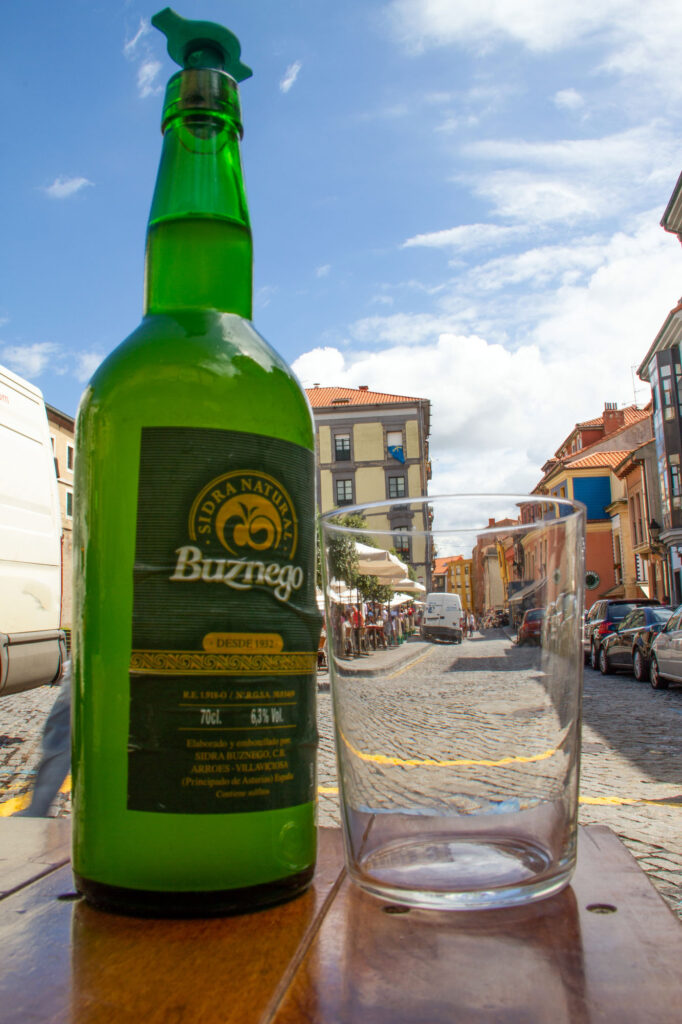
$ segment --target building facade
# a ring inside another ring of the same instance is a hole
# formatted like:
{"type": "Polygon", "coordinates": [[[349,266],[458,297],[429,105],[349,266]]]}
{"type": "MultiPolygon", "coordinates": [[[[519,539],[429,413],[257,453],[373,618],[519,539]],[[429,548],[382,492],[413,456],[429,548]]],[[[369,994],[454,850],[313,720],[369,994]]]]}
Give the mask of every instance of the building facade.
{"type": "Polygon", "coordinates": [[[369,525],[374,529],[386,532],[386,548],[395,550],[399,557],[413,566],[420,582],[430,590],[433,557],[418,532],[428,526],[428,513],[419,513],[400,500],[426,495],[431,472],[429,458],[430,402],[424,399],[370,391],[368,387],[350,388],[316,386],[305,390],[315,418],[319,504],[322,513],[337,509],[341,515],[345,506],[380,501],[397,501],[385,516],[375,515],[369,525]]]}
{"type": "Polygon", "coordinates": [[[464,612],[473,612],[475,608],[475,595],[473,565],[473,558],[466,559],[462,556],[456,556],[448,559],[447,572],[448,581],[447,590],[452,593],[459,594],[464,612]]]}
{"type": "Polygon", "coordinates": [[[59,495],[62,526],[62,589],[61,624],[63,628],[70,629],[72,624],[73,520],[75,449],[74,437],[75,431],[75,422],[73,418],[51,406],[46,404],[48,424],[52,444],[59,495]]]}
{"type": "Polygon", "coordinates": [[[648,596],[648,564],[642,556],[650,551],[649,536],[633,530],[632,515],[637,520],[636,489],[628,496],[627,475],[621,472],[633,452],[652,440],[653,432],[651,408],[639,409],[633,405],[620,410],[612,403],[606,403],[603,414],[593,420],[576,425],[552,458],[543,467],[544,475],[533,492],[582,502],[587,508],[585,602],[587,608],[603,596],[631,598],[648,596]]]}
{"type": "Polygon", "coordinates": [[[653,419],[657,464],[658,488],[660,500],[660,519],[653,517],[649,521],[649,528],[663,547],[670,577],[670,596],[673,603],[682,603],[682,561],[680,557],[682,546],[682,360],[680,354],[680,344],[682,340],[682,301],[669,314],[638,369],[638,376],[652,385],[653,419]]]}

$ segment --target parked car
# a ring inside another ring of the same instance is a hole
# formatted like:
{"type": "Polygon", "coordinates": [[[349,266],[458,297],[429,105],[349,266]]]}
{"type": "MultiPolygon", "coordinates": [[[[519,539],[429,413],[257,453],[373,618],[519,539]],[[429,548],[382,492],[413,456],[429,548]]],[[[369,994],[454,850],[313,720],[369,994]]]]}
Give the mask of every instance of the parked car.
{"type": "Polygon", "coordinates": [[[601,644],[605,637],[614,632],[628,613],[638,607],[651,606],[660,606],[660,602],[655,599],[608,599],[604,598],[596,601],[589,610],[585,622],[583,633],[583,649],[585,660],[589,660],[592,668],[597,669],[599,665],[599,652],[601,644]]]}
{"type": "Polygon", "coordinates": [[[599,654],[599,667],[602,674],[618,671],[631,671],[637,680],[641,681],[648,677],[650,652],[654,639],[664,627],[673,614],[673,608],[661,605],[635,608],[626,615],[615,632],[605,637],[601,644],[599,654]]]}
{"type": "Polygon", "coordinates": [[[527,643],[531,643],[540,644],[542,627],[546,609],[542,608],[529,609],[525,612],[518,631],[517,640],[518,647],[527,643]]]}
{"type": "Polygon", "coordinates": [[[670,681],[677,682],[682,682],[682,606],[678,606],[664,627],[657,635],[652,646],[649,667],[649,678],[653,689],[666,689],[670,681]]]}

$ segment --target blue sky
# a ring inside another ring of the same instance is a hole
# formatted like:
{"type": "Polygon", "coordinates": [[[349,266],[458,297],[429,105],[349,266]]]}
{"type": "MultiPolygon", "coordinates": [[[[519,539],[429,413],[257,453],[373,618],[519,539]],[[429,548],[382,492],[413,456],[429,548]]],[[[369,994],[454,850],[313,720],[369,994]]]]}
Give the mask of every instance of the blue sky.
{"type": "MultiPolygon", "coordinates": [[[[658,224],[682,167],[682,83],[674,44],[682,29],[682,6],[668,0],[575,0],[563,9],[553,0],[286,0],[177,0],[178,14],[222,22],[235,32],[254,77],[240,85],[246,133],[242,148],[255,243],[255,324],[296,370],[304,384],[359,386],[432,399],[433,493],[494,487],[517,492],[535,485],[543,463],[577,421],[599,415],[605,401],[645,403],[649,390],[632,375],[682,289],[682,252],[658,224]]],[[[114,0],[26,0],[2,6],[6,44],[0,75],[4,105],[2,217],[4,236],[0,297],[0,361],[40,386],[48,402],[74,415],[81,390],[97,363],[138,324],[141,312],[145,227],[159,158],[162,90],[175,68],[149,18],[162,5],[114,0]]]]}

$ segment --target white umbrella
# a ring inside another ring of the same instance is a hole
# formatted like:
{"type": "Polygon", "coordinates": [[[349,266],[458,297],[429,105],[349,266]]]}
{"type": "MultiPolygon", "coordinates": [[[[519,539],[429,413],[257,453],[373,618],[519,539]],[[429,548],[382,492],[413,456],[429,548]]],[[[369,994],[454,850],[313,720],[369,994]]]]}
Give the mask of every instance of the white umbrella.
{"type": "Polygon", "coordinates": [[[351,604],[355,603],[356,599],[356,592],[350,589],[345,582],[337,580],[331,580],[327,591],[332,601],[336,603],[351,604]]]}
{"type": "Polygon", "coordinates": [[[407,565],[386,549],[375,548],[356,542],[356,549],[358,556],[358,562],[357,571],[362,575],[372,575],[385,582],[396,582],[407,575],[407,565]]]}
{"type": "Polygon", "coordinates": [[[415,594],[426,592],[426,587],[417,581],[414,581],[408,578],[399,580],[395,585],[396,589],[398,590],[415,594]]]}
{"type": "Polygon", "coordinates": [[[393,596],[388,604],[392,607],[400,606],[408,603],[412,603],[412,598],[409,594],[399,593],[393,596]]]}

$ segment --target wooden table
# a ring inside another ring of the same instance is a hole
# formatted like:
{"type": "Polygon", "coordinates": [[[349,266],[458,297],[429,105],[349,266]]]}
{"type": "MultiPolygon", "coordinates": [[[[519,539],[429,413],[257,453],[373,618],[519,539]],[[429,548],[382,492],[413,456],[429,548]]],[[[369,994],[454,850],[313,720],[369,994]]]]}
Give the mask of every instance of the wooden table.
{"type": "Polygon", "coordinates": [[[645,1024],[678,1024],[682,1018],[682,928],[625,849],[606,827],[589,827],[581,831],[578,871],[571,887],[556,897],[522,910],[476,913],[410,911],[374,899],[350,885],[342,865],[341,838],[337,830],[321,830],[319,866],[313,887],[299,899],[259,913],[223,919],[179,921],[135,919],[99,912],[73,896],[69,859],[69,820],[5,818],[0,823],[0,1021],[15,1024],[201,1024],[269,1022],[276,1024],[457,1024],[535,1024],[645,1024]]]}

